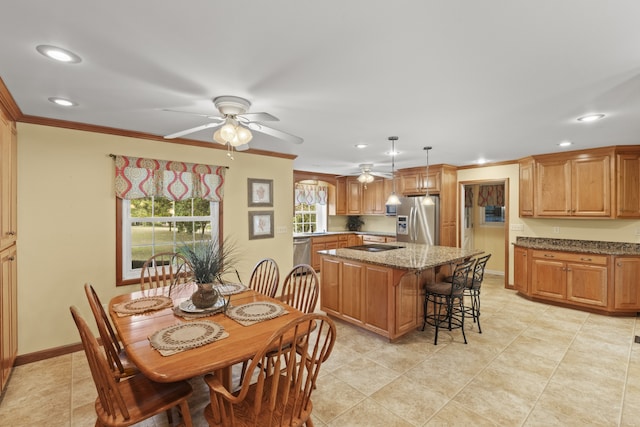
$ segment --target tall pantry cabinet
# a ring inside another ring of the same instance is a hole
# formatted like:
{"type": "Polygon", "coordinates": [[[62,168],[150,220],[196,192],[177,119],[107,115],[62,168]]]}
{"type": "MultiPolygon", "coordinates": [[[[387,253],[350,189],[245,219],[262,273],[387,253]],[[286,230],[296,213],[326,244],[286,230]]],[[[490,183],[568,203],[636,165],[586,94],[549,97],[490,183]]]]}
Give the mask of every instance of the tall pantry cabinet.
{"type": "Polygon", "coordinates": [[[0,107],[0,393],[4,391],[17,355],[17,262],[16,258],[17,226],[17,175],[16,171],[17,163],[17,133],[15,123],[4,110],[0,107]]]}

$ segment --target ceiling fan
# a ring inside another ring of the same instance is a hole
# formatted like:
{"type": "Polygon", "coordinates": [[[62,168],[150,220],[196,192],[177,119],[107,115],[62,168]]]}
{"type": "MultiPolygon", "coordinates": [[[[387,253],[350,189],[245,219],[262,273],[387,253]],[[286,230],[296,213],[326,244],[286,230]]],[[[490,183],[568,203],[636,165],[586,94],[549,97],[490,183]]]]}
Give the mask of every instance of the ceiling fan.
{"type": "Polygon", "coordinates": [[[213,140],[223,145],[228,145],[239,151],[243,151],[249,148],[248,144],[253,136],[251,131],[257,131],[291,143],[299,144],[303,142],[303,138],[264,125],[262,121],[280,121],[274,116],[266,112],[248,113],[247,112],[252,103],[244,98],[233,96],[220,96],[213,99],[213,103],[220,112],[221,116],[196,114],[212,120],[212,122],[164,136],[165,139],[174,139],[192,133],[211,128],[220,128],[213,134],[213,140]]]}
{"type": "Polygon", "coordinates": [[[392,174],[388,173],[376,172],[372,171],[374,165],[370,163],[359,164],[360,174],[357,179],[361,183],[365,184],[373,182],[376,176],[384,178],[392,178],[392,174]]]}

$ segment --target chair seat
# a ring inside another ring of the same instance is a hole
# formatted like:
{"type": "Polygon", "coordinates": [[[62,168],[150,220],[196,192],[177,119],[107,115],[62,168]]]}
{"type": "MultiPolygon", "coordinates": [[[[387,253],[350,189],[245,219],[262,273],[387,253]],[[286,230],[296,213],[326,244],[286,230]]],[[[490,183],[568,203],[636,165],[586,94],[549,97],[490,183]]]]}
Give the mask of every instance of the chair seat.
{"type": "MultiPolygon", "coordinates": [[[[302,412],[297,412],[298,406],[290,403],[286,406],[278,405],[274,413],[270,413],[268,400],[270,396],[258,391],[258,384],[252,384],[249,388],[247,395],[243,401],[234,405],[234,427],[248,427],[272,425],[273,426],[302,426],[309,418],[312,411],[313,405],[310,399],[302,412]],[[257,398],[262,398],[262,411],[254,418],[252,411],[257,398]],[[283,420],[283,423],[278,423],[277,420],[283,420]],[[293,414],[301,414],[294,417],[293,414]],[[272,422],[266,421],[270,418],[272,422]]],[[[270,390],[272,381],[276,378],[280,381],[276,401],[280,402],[285,401],[284,396],[285,393],[295,393],[295,387],[287,387],[287,377],[283,375],[273,375],[265,381],[263,386],[265,390],[270,390]]],[[[216,420],[217,416],[215,416],[210,404],[205,407],[204,415],[210,426],[219,427],[223,427],[221,420],[216,420]]],[[[204,379],[211,385],[215,384],[218,380],[213,377],[208,377],[204,379]]]]}
{"type": "Polygon", "coordinates": [[[122,364],[123,371],[118,373],[119,378],[126,378],[140,373],[138,367],[132,362],[130,360],[124,348],[118,352],[118,356],[122,364]]]}
{"type": "Polygon", "coordinates": [[[453,295],[451,296],[461,296],[463,292],[463,289],[454,289],[452,294],[452,283],[442,282],[434,283],[425,285],[425,292],[445,296],[453,295]]]}
{"type": "Polygon", "coordinates": [[[101,423],[107,426],[128,426],[139,422],[152,416],[166,411],[176,405],[176,401],[192,395],[192,388],[190,384],[185,381],[173,383],[156,383],[139,374],[131,377],[124,381],[118,382],[118,389],[125,403],[129,412],[129,418],[125,419],[120,411],[115,411],[117,416],[113,417],[104,410],[99,398],[96,399],[95,405],[95,409],[101,423]]]}

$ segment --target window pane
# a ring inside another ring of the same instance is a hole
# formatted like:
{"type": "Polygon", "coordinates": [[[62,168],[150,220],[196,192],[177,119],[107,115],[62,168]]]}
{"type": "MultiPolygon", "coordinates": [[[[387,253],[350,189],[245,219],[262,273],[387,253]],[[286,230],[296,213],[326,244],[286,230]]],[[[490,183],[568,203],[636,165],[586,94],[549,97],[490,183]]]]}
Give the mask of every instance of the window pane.
{"type": "Polygon", "coordinates": [[[131,246],[151,245],[153,242],[153,223],[149,222],[141,222],[137,223],[132,223],[131,230],[131,246]]]}
{"type": "Polygon", "coordinates": [[[130,200],[130,208],[131,214],[130,212],[131,217],[151,217],[152,215],[153,203],[152,198],[146,198],[140,199],[130,200]]]}

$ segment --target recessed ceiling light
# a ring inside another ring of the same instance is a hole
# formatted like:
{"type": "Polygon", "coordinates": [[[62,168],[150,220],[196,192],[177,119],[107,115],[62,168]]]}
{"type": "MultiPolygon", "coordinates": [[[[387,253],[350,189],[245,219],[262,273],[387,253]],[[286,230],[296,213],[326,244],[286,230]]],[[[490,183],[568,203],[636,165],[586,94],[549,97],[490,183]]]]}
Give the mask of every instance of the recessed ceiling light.
{"type": "Polygon", "coordinates": [[[563,141],[557,144],[561,147],[567,147],[572,145],[573,143],[570,141],[563,141]]]}
{"type": "Polygon", "coordinates": [[[599,120],[605,117],[605,115],[603,114],[590,114],[577,118],[577,121],[584,122],[591,122],[599,120]]]}
{"type": "Polygon", "coordinates": [[[55,97],[52,97],[48,98],[49,101],[58,105],[66,107],[77,106],[78,104],[74,102],[64,98],[55,97]]]}
{"type": "Polygon", "coordinates": [[[78,63],[82,61],[82,60],[79,56],[72,52],[55,46],[47,45],[39,45],[35,48],[38,52],[47,57],[60,62],[71,63],[78,63]]]}
{"type": "Polygon", "coordinates": [[[390,156],[397,156],[400,152],[396,150],[397,151],[389,151],[384,154],[386,154],[390,156]]]}
{"type": "Polygon", "coordinates": [[[365,144],[359,143],[361,144],[356,144],[355,147],[359,149],[362,149],[367,147],[369,145],[365,144]]]}
{"type": "Polygon", "coordinates": [[[477,164],[483,164],[487,163],[487,160],[483,158],[480,158],[477,160],[477,164]]]}

